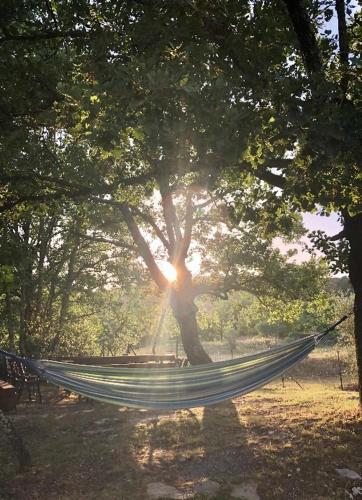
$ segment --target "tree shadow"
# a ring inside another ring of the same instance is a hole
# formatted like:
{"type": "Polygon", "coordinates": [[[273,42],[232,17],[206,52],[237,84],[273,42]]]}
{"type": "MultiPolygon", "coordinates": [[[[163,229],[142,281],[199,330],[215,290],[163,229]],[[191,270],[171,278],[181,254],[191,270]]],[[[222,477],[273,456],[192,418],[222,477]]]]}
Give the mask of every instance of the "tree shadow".
{"type": "Polygon", "coordinates": [[[208,478],[229,485],[231,479],[246,477],[253,463],[247,444],[246,429],[240,422],[237,408],[232,401],[211,407],[172,411],[142,411],[95,404],[91,406],[84,402],[75,401],[70,404],[61,405],[55,402],[39,409],[39,415],[45,412],[46,418],[32,418],[26,425],[24,431],[29,437],[29,443],[34,449],[35,462],[39,467],[39,481],[33,484],[28,473],[17,482],[16,495],[27,484],[34,498],[46,498],[48,480],[56,493],[64,492],[71,498],[99,497],[116,498],[121,494],[126,498],[143,499],[149,483],[162,482],[186,492],[193,484],[208,478]]]}
{"type": "Polygon", "coordinates": [[[247,428],[240,421],[237,405],[232,401],[227,401],[216,405],[200,408],[171,412],[167,415],[155,416],[155,421],[150,421],[147,433],[140,439],[145,439],[147,450],[147,456],[139,466],[146,475],[167,470],[166,482],[173,484],[196,483],[206,478],[223,483],[229,484],[231,479],[236,480],[243,480],[251,476],[253,468],[256,464],[256,459],[251,449],[248,445],[247,434],[247,428]]]}
{"type": "Polygon", "coordinates": [[[233,401],[230,400],[222,403],[204,408],[203,416],[200,428],[202,439],[203,454],[190,469],[193,480],[201,479],[206,477],[216,481],[224,482],[235,476],[243,478],[247,476],[255,461],[248,446],[247,439],[247,430],[245,426],[241,424],[238,412],[237,407],[233,401]]]}

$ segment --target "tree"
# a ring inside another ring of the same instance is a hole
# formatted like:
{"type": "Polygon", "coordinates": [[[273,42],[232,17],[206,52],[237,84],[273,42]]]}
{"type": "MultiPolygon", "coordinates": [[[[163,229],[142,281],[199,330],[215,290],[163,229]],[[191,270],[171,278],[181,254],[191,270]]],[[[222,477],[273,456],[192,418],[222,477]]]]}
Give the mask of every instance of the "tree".
{"type": "MultiPolygon", "coordinates": [[[[119,8],[109,4],[78,3],[71,7],[60,1],[55,12],[40,6],[35,16],[26,9],[15,11],[19,28],[4,29],[3,46],[8,45],[10,55],[21,43],[38,53],[40,42],[44,51],[51,49],[67,62],[67,73],[61,79],[61,97],[57,101],[57,147],[61,136],[67,144],[59,164],[59,172],[71,172],[70,181],[63,174],[54,176],[52,169],[41,171],[33,193],[20,193],[12,175],[5,196],[4,209],[25,200],[38,201],[45,198],[71,196],[74,200],[116,205],[136,244],[137,249],[161,290],[168,288],[140,228],[145,222],[145,213],[137,213],[138,204],[152,197],[155,188],[161,193],[164,228],[149,220],[147,224],[160,240],[172,262],[180,267],[178,288],[172,295],[173,309],[187,331],[196,339],[195,312],[191,291],[192,277],[187,273],[185,249],[178,256],[174,250],[180,246],[188,250],[190,227],[186,216],[194,211],[190,187],[211,191],[223,200],[235,222],[249,220],[260,230],[268,246],[274,234],[293,232],[293,210],[311,210],[319,203],[327,210],[356,210],[360,192],[352,180],[358,171],[356,165],[359,115],[356,85],[350,77],[353,71],[346,56],[346,40],[341,3],[337,2],[342,45],[339,56],[334,55],[334,41],[328,33],[321,34],[318,44],[314,33],[326,5],[310,3],[307,10],[302,2],[243,3],[239,2],[169,2],[127,4],[119,8]],[[173,200],[184,183],[188,189],[184,207],[180,211],[173,200]],[[77,175],[71,170],[77,163],[77,175]],[[132,195],[126,189],[133,185],[132,195]]],[[[354,20],[349,29],[352,51],[359,35],[357,24],[354,20]]],[[[191,340],[188,351],[197,351],[198,360],[207,360],[196,340],[191,340]]]]}
{"type": "Polygon", "coordinates": [[[42,353],[53,354],[64,349],[69,330],[76,331],[78,323],[95,314],[94,290],[111,283],[120,287],[134,283],[135,264],[129,263],[128,248],[125,243],[115,249],[106,242],[82,233],[82,227],[86,231],[88,218],[92,215],[83,209],[69,202],[60,206],[56,203],[18,212],[0,220],[2,274],[0,282],[0,321],[2,338],[12,351],[16,348],[23,353],[38,354],[42,353]],[[121,274],[118,265],[129,268],[121,274]]]}
{"type": "MultiPolygon", "coordinates": [[[[284,199],[299,210],[310,210],[319,205],[326,214],[335,211],[339,212],[344,229],[340,234],[328,239],[321,233],[314,234],[314,242],[330,259],[334,270],[347,270],[355,293],[355,341],[361,404],[362,400],[362,280],[361,267],[362,245],[362,216],[361,211],[362,185],[360,181],[360,171],[361,143],[358,137],[361,126],[361,111],[359,93],[358,66],[361,35],[358,11],[354,15],[348,2],[337,0],[334,6],[338,24],[338,35],[334,35],[328,28],[323,33],[323,15],[327,21],[334,15],[333,4],[326,2],[318,4],[292,0],[278,3],[278,23],[286,23],[278,42],[286,41],[285,32],[289,33],[290,39],[285,49],[284,67],[279,67],[278,82],[271,77],[264,91],[272,126],[261,131],[259,145],[256,145],[256,154],[249,155],[250,169],[256,177],[282,190],[284,199]],[[298,85],[291,94],[291,82],[298,85]],[[269,85],[275,86],[272,92],[269,85]],[[335,244],[340,239],[343,243],[335,244]],[[349,243],[345,246],[343,239],[349,243]]],[[[260,6],[255,12],[255,17],[260,20],[269,12],[268,6],[260,6]]],[[[220,43],[237,64],[236,57],[231,54],[232,48],[225,44],[225,37],[220,43]]],[[[271,76],[275,57],[264,66],[264,72],[269,69],[271,76]]]]}
{"type": "Polygon", "coordinates": [[[330,240],[321,234],[313,235],[316,246],[325,250],[333,269],[347,270],[355,293],[355,333],[356,353],[362,400],[362,354],[361,243],[362,233],[360,165],[361,149],[360,135],[361,119],[359,66],[361,37],[360,12],[348,2],[311,2],[296,0],[264,3],[256,2],[252,5],[240,2],[204,3],[201,8],[197,2],[190,4],[187,12],[177,4],[161,12],[160,28],[155,28],[157,43],[163,37],[165,47],[171,41],[182,59],[187,79],[188,109],[198,121],[197,126],[208,138],[208,158],[214,178],[216,169],[224,177],[229,172],[229,189],[221,189],[221,193],[234,196],[229,206],[240,218],[269,219],[271,227],[275,228],[275,214],[285,213],[285,209],[303,211],[320,209],[324,215],[338,211],[345,229],[330,240]],[[255,208],[250,209],[250,197],[244,197],[245,189],[253,184],[255,208]],[[327,24],[334,15],[337,22],[337,35],[327,24]],[[272,187],[267,194],[259,189],[266,184],[272,187]]]}

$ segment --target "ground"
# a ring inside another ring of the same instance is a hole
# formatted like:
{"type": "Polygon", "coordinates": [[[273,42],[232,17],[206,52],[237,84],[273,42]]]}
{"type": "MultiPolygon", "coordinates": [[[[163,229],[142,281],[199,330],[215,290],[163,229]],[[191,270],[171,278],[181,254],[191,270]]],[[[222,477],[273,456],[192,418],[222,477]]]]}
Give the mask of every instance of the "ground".
{"type": "Polygon", "coordinates": [[[341,391],[338,386],[339,382],[332,369],[331,358],[320,352],[304,363],[295,375],[303,390],[292,379],[287,379],[284,385],[278,380],[258,391],[219,406],[167,412],[141,411],[81,400],[75,397],[61,399],[58,391],[48,386],[44,387],[45,401],[42,405],[22,403],[11,417],[32,454],[33,467],[25,473],[19,473],[10,449],[0,440],[0,499],[61,499],[74,500],[87,499],[144,500],[152,493],[152,484],[161,482],[175,489],[186,498],[202,499],[211,497],[203,493],[195,493],[206,479],[216,482],[219,489],[214,498],[225,500],[246,485],[254,485],[260,500],[283,499],[311,500],[357,498],[362,481],[341,477],[335,469],[350,469],[362,475],[362,420],[356,391],[341,391]],[[318,370],[329,373],[328,377],[320,378],[318,370]]]}

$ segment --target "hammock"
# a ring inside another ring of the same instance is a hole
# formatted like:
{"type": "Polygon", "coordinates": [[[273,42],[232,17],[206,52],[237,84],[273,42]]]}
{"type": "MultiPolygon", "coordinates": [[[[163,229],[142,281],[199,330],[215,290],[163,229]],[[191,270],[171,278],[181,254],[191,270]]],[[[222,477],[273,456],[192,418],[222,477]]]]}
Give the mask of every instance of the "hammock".
{"type": "Polygon", "coordinates": [[[324,339],[326,335],[348,317],[344,317],[322,333],[308,336],[285,345],[252,355],[248,355],[237,359],[183,368],[168,368],[152,369],[152,374],[148,368],[132,368],[104,367],[74,364],[47,360],[35,360],[16,356],[0,349],[1,354],[19,359],[45,380],[65,389],[102,402],[135,408],[158,409],[179,409],[210,405],[251,392],[280,376],[297,363],[307,357],[316,346],[324,339]]]}

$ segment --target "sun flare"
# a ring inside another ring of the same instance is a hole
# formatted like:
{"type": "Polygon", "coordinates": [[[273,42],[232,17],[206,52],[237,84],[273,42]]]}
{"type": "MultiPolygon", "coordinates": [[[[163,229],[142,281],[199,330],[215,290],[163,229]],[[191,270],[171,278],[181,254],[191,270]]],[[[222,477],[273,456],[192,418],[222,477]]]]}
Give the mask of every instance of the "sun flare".
{"type": "Polygon", "coordinates": [[[158,264],[161,271],[169,282],[173,282],[176,281],[177,277],[177,272],[174,266],[168,262],[166,261],[159,261],[158,264]]]}

